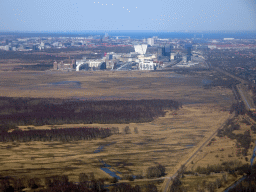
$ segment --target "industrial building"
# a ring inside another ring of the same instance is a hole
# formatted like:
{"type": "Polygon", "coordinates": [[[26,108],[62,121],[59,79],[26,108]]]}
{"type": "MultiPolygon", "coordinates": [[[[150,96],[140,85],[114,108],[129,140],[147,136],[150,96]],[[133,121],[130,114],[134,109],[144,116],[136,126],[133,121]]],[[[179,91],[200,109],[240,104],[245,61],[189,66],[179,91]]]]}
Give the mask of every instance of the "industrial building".
{"type": "Polygon", "coordinates": [[[154,63],[153,60],[141,60],[139,63],[139,70],[157,70],[155,69],[159,67],[159,64],[158,63],[154,63]]]}
{"type": "MultiPolygon", "coordinates": [[[[156,63],[157,59],[157,55],[155,54],[146,54],[147,48],[147,44],[143,44],[141,45],[135,45],[134,48],[135,52],[133,52],[122,54],[117,54],[113,52],[105,53],[104,52],[104,57],[101,59],[92,60],[88,60],[84,57],[80,60],[76,60],[76,71],[78,71],[82,69],[80,68],[93,69],[100,69],[121,70],[137,70],[135,69],[144,70],[154,70],[159,67],[159,63],[156,63]]],[[[163,55],[166,55],[165,51],[163,55]]]]}
{"type": "Polygon", "coordinates": [[[0,46],[0,50],[2,50],[9,51],[10,49],[9,45],[3,45],[5,46],[0,46]]]}
{"type": "Polygon", "coordinates": [[[76,61],[77,60],[73,59],[67,63],[64,63],[64,61],[60,61],[59,64],[56,60],[53,64],[53,70],[72,70],[74,69],[76,64],[76,61]]]}
{"type": "Polygon", "coordinates": [[[105,60],[101,59],[93,60],[86,60],[85,56],[82,60],[78,60],[76,63],[76,71],[80,71],[81,69],[81,67],[83,67],[87,69],[88,70],[89,68],[96,69],[94,68],[102,69],[106,69],[106,64],[105,60]]]}
{"type": "Polygon", "coordinates": [[[179,52],[177,53],[171,53],[170,58],[171,61],[180,59],[182,56],[179,52]]]}

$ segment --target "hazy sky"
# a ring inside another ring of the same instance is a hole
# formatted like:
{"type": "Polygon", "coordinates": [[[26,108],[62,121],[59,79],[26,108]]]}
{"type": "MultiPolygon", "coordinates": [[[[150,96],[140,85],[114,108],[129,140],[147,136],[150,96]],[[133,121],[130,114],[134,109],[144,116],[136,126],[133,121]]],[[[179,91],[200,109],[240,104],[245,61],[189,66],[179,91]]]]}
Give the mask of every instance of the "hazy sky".
{"type": "Polygon", "coordinates": [[[0,31],[68,31],[93,30],[161,30],[175,31],[186,30],[190,31],[199,30],[256,30],[256,0],[152,0],[67,0],[0,0],[0,31]]]}

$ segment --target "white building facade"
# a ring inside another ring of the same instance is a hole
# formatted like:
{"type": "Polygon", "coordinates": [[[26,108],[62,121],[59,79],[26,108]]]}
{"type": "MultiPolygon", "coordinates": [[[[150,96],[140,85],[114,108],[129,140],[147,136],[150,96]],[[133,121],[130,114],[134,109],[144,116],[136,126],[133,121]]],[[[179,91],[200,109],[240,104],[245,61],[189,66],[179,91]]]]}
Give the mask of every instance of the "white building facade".
{"type": "Polygon", "coordinates": [[[141,60],[139,63],[139,70],[155,70],[158,66],[158,64],[154,63],[153,60],[141,60]]]}
{"type": "Polygon", "coordinates": [[[154,38],[148,38],[147,40],[147,44],[151,46],[155,45],[154,44],[154,38]]]}
{"type": "Polygon", "coordinates": [[[146,53],[147,49],[147,45],[145,44],[141,44],[143,45],[134,45],[135,52],[140,54],[143,55],[146,53]]]}

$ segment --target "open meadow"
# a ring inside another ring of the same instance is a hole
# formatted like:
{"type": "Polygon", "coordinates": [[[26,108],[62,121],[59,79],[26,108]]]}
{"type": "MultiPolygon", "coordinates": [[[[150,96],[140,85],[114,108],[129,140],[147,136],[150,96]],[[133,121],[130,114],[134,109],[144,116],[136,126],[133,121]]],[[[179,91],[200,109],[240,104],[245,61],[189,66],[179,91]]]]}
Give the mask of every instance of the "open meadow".
{"type": "Polygon", "coordinates": [[[211,80],[214,79],[214,72],[206,71],[199,72],[192,75],[186,74],[179,74],[172,72],[122,71],[97,71],[75,72],[61,72],[57,71],[35,72],[36,71],[30,72],[1,71],[0,74],[0,96],[13,97],[52,98],[69,98],[89,100],[117,100],[125,99],[129,100],[152,99],[170,99],[182,102],[183,104],[190,103],[213,103],[225,107],[229,107],[233,100],[232,90],[219,86],[213,87],[210,89],[205,89],[204,86],[210,84],[211,80]]]}
{"type": "MultiPolygon", "coordinates": [[[[225,120],[229,114],[213,106],[210,108],[204,104],[188,105],[177,111],[168,111],[164,117],[160,117],[149,123],[111,124],[59,125],[54,128],[77,127],[83,126],[94,127],[119,127],[119,133],[103,139],[98,139],[87,141],[57,142],[41,142],[37,141],[27,142],[9,142],[0,144],[2,157],[0,161],[1,165],[0,169],[0,173],[4,175],[34,175],[38,177],[42,177],[57,174],[64,174],[69,176],[71,180],[78,181],[79,173],[86,172],[84,173],[94,172],[96,178],[107,177],[109,176],[99,168],[103,167],[102,161],[111,166],[120,177],[124,175],[135,175],[146,176],[146,169],[159,163],[166,167],[166,172],[171,171],[171,169],[185,157],[202,138],[216,130],[225,120]],[[123,130],[129,125],[130,133],[127,133],[123,130]],[[138,131],[133,131],[136,126],[138,131]]],[[[34,129],[48,129],[53,126],[39,126],[34,129]]],[[[26,126],[20,126],[21,129],[26,129],[26,126]]]]}
{"type": "Polygon", "coordinates": [[[256,138],[255,131],[250,127],[255,127],[255,122],[247,115],[240,115],[233,118],[208,144],[204,149],[200,151],[190,164],[187,167],[185,171],[185,176],[181,180],[184,187],[190,188],[190,191],[196,191],[202,189],[211,188],[212,185],[216,187],[217,184],[218,188],[214,188],[219,192],[224,191],[227,187],[231,185],[236,181],[243,177],[248,170],[251,170],[250,165],[251,158],[253,153],[253,148],[254,142],[256,138]]]}
{"type": "Polygon", "coordinates": [[[78,182],[80,173],[89,173],[93,172],[96,178],[110,178],[114,174],[121,178],[127,175],[147,177],[147,168],[160,164],[166,168],[166,173],[173,171],[173,168],[183,160],[203,138],[211,134],[225,122],[229,115],[229,109],[234,99],[231,89],[219,86],[204,88],[213,79],[214,72],[206,71],[197,72],[193,74],[179,74],[172,72],[147,72],[135,71],[123,72],[101,71],[73,72],[57,72],[53,71],[39,72],[22,72],[9,71],[0,73],[0,96],[7,97],[54,98],[88,100],[116,100],[169,99],[182,102],[182,108],[175,110],[168,110],[163,117],[156,117],[152,122],[121,124],[72,124],[36,126],[32,125],[18,126],[24,131],[31,129],[41,129],[83,127],[95,127],[110,128],[115,127],[119,128],[119,134],[114,134],[104,139],[100,138],[84,141],[72,141],[68,142],[54,141],[48,141],[12,142],[0,143],[1,156],[0,161],[0,175],[21,177],[25,176],[42,178],[54,175],[68,175],[71,181],[78,182]]]}

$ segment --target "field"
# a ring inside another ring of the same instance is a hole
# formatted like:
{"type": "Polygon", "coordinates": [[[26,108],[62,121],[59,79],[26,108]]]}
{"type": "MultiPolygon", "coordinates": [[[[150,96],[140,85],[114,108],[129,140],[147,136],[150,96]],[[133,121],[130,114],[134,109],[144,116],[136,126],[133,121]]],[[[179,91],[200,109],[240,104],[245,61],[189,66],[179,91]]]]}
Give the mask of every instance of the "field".
{"type": "MultiPolygon", "coordinates": [[[[91,100],[118,100],[125,99],[129,100],[152,99],[171,99],[182,103],[182,108],[178,110],[166,111],[166,116],[155,118],[152,122],[142,123],[116,124],[75,124],[55,125],[54,128],[77,127],[118,127],[121,132],[104,139],[97,139],[88,141],[58,142],[16,142],[0,143],[1,156],[0,161],[0,175],[37,177],[42,178],[53,175],[68,175],[70,180],[77,182],[79,173],[94,173],[96,178],[110,178],[109,174],[100,169],[105,166],[122,178],[125,175],[146,176],[146,171],[148,167],[160,164],[166,167],[166,173],[171,172],[176,165],[187,156],[202,139],[215,131],[229,116],[229,109],[234,99],[231,89],[219,86],[212,87],[205,89],[205,82],[213,78],[214,72],[203,71],[192,74],[179,74],[172,72],[143,72],[139,71],[119,72],[106,71],[80,72],[56,72],[52,71],[40,72],[22,72],[9,71],[0,73],[0,96],[13,97],[52,98],[91,100]],[[131,132],[126,134],[124,130],[128,126],[131,132]],[[134,131],[137,126],[138,132],[134,131]]],[[[36,129],[49,129],[54,126],[50,125],[38,126],[29,125],[19,127],[25,130],[29,127],[36,129]]]]}
{"type": "MultiPolygon", "coordinates": [[[[122,174],[120,176],[127,174],[132,175],[140,175],[145,176],[145,172],[148,167],[159,163],[165,166],[168,172],[200,141],[204,136],[214,131],[225,119],[229,113],[221,111],[213,106],[210,110],[206,105],[188,105],[177,111],[168,111],[165,117],[161,117],[149,123],[132,124],[104,124],[89,124],[83,126],[100,127],[119,127],[120,133],[104,139],[99,139],[88,141],[81,141],[65,143],[59,142],[45,142],[7,143],[1,143],[1,151],[2,157],[0,162],[2,166],[0,172],[5,175],[15,175],[19,174],[43,176],[58,174],[64,174],[69,175],[72,180],[77,181],[79,173],[84,172],[94,172],[97,178],[109,176],[99,169],[104,166],[98,160],[102,160],[122,174]],[[132,134],[125,134],[123,130],[128,125],[132,134]],[[102,151],[94,153],[100,146],[103,146],[102,151]],[[134,133],[134,127],[138,127],[138,133],[134,133]]],[[[60,125],[55,128],[71,127],[74,126],[78,127],[83,125],[60,125]]],[[[42,126],[40,127],[35,127],[35,129],[47,129],[51,126],[42,126]]],[[[21,126],[22,129],[27,128],[21,126]]]]}
{"type": "Polygon", "coordinates": [[[188,74],[179,74],[172,72],[151,72],[131,71],[127,72],[117,71],[113,72],[109,71],[77,72],[58,72],[54,71],[40,72],[20,72],[8,71],[6,72],[0,72],[0,96],[17,97],[58,98],[74,98],[90,100],[101,100],[124,99],[132,100],[145,99],[170,99],[182,102],[183,104],[190,103],[213,103],[228,107],[232,102],[233,97],[231,90],[220,87],[220,86],[209,89],[204,89],[205,82],[212,78],[211,72],[199,72],[192,76],[188,74]]]}
{"type": "MultiPolygon", "coordinates": [[[[219,166],[230,166],[230,171],[235,170],[236,174],[232,174],[232,172],[227,173],[227,182],[222,184],[222,186],[216,191],[222,191],[244,175],[246,171],[242,171],[241,174],[239,173],[240,167],[246,167],[250,165],[250,161],[253,153],[253,141],[255,141],[256,135],[251,130],[251,126],[255,124],[255,123],[251,118],[246,115],[240,115],[234,118],[235,125],[239,125],[239,129],[232,131],[234,135],[242,135],[249,130],[250,134],[249,135],[251,138],[249,142],[250,146],[249,147],[248,152],[245,156],[242,152],[243,148],[239,143],[237,139],[230,139],[227,135],[223,136],[217,136],[194,158],[192,163],[187,166],[186,172],[202,172],[202,169],[211,169],[212,166],[217,170],[219,166]],[[231,168],[236,167],[238,168],[231,168]]],[[[208,182],[215,182],[217,178],[222,178],[223,174],[218,172],[218,170],[216,174],[214,171],[210,174],[201,174],[194,176],[190,174],[181,180],[184,186],[188,186],[191,190],[189,191],[196,191],[197,186],[203,187],[207,187],[208,182]],[[206,184],[202,184],[203,180],[207,181],[206,184]]]]}

